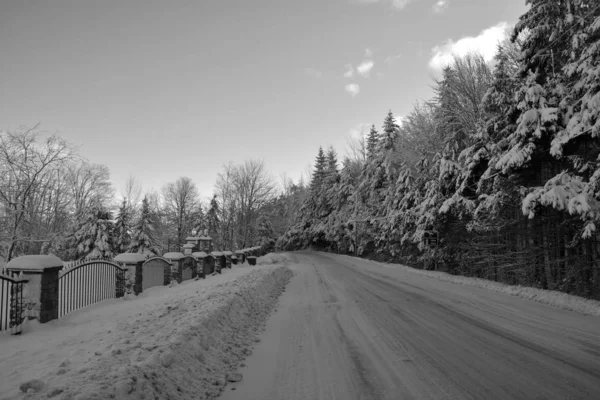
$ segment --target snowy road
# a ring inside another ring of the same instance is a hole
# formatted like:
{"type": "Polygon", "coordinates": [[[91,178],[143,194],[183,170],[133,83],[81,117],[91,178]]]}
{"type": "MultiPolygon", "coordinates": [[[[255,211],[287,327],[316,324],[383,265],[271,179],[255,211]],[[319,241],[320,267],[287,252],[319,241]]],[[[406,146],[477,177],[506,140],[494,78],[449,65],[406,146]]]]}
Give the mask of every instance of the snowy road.
{"type": "Polygon", "coordinates": [[[278,311],[271,317],[259,342],[241,370],[244,377],[242,382],[228,385],[220,400],[340,399],[600,399],[600,318],[583,315],[503,294],[441,281],[392,268],[386,268],[359,259],[319,253],[292,253],[299,263],[289,266],[296,274],[280,299],[278,311]]]}

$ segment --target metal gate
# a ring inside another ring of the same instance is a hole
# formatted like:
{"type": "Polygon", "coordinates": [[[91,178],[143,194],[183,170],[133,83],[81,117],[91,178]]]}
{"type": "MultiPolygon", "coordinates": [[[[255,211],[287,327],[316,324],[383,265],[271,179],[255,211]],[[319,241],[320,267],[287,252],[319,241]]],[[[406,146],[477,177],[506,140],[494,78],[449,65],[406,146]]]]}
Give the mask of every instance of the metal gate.
{"type": "Polygon", "coordinates": [[[10,329],[12,334],[20,333],[21,325],[25,317],[25,305],[23,301],[23,291],[24,285],[28,281],[15,277],[11,277],[0,272],[0,331],[2,331],[10,329]]]}
{"type": "Polygon", "coordinates": [[[121,297],[124,295],[125,285],[125,275],[126,269],[111,261],[105,260],[87,260],[82,262],[77,262],[70,265],[66,265],[59,274],[59,305],[58,316],[59,318],[70,312],[110,298],[121,297]]]}
{"type": "Polygon", "coordinates": [[[182,281],[188,280],[193,278],[195,275],[196,270],[197,266],[197,262],[195,258],[188,256],[183,260],[182,267],[182,281]]]}
{"type": "Polygon", "coordinates": [[[170,269],[170,265],[169,261],[161,257],[153,257],[144,262],[142,269],[142,291],[146,291],[145,290],[155,286],[162,286],[164,282],[165,269],[170,269]]]}

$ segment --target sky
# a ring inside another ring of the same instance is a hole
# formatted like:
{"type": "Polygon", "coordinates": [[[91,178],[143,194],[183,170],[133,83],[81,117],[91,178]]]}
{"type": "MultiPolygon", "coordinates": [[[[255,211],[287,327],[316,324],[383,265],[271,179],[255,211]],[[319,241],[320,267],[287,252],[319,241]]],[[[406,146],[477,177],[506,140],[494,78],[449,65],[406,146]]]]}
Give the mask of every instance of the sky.
{"type": "Polygon", "coordinates": [[[115,188],[121,193],[128,178],[134,176],[148,192],[186,175],[195,182],[203,198],[210,197],[218,174],[229,161],[239,164],[249,159],[262,160],[276,181],[284,174],[297,181],[313,162],[319,147],[333,146],[342,159],[347,150],[348,139],[372,124],[380,128],[389,109],[401,120],[417,102],[431,98],[433,80],[452,55],[478,49],[490,60],[507,26],[513,25],[526,10],[525,0],[194,0],[187,1],[127,0],[0,0],[0,130],[11,130],[40,123],[40,130],[57,134],[79,147],[79,152],[91,162],[108,165],[115,188]]]}

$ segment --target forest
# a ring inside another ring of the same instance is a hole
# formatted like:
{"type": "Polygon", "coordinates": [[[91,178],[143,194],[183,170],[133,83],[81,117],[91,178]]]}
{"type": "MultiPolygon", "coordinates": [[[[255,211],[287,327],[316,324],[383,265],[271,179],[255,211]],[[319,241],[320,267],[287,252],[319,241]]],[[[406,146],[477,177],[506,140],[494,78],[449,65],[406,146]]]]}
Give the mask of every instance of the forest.
{"type": "Polygon", "coordinates": [[[336,150],[319,148],[309,187],[290,185],[286,201],[299,204],[276,244],[282,250],[313,248],[405,264],[414,267],[569,293],[600,300],[600,273],[597,228],[600,216],[600,141],[600,4],[590,0],[546,1],[532,0],[527,12],[521,17],[506,41],[499,45],[495,59],[489,64],[476,54],[455,58],[435,83],[433,99],[415,104],[410,114],[399,120],[389,110],[380,129],[373,125],[367,135],[354,144],[352,153],[338,165],[336,150]]]}
{"type": "Polygon", "coordinates": [[[239,165],[231,164],[223,166],[223,173],[218,175],[214,196],[203,199],[194,182],[186,176],[165,184],[162,188],[144,191],[135,176],[130,176],[119,196],[111,181],[109,168],[105,165],[92,163],[80,155],[76,147],[55,134],[49,134],[37,126],[0,132],[0,266],[18,256],[28,254],[53,254],[65,261],[104,258],[111,258],[120,253],[131,252],[161,255],[169,251],[179,251],[187,236],[208,234],[212,237],[215,250],[234,250],[260,245],[274,246],[276,236],[271,221],[264,210],[277,200],[277,185],[268,173],[262,161],[248,160],[239,165]]]}

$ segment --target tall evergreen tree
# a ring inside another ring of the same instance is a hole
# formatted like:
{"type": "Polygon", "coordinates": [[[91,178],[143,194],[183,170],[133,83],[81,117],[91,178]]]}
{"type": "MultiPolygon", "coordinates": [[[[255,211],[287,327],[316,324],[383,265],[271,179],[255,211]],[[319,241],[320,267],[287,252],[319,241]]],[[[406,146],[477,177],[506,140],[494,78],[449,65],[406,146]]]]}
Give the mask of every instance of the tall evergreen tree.
{"type": "Polygon", "coordinates": [[[220,221],[219,217],[220,209],[219,203],[217,199],[216,193],[211,200],[208,211],[206,216],[207,222],[207,227],[210,235],[212,235],[213,239],[218,242],[218,240],[220,221]]]}
{"type": "Polygon", "coordinates": [[[372,159],[375,155],[378,147],[379,139],[379,134],[375,127],[375,125],[372,125],[369,134],[367,138],[367,157],[368,159],[372,159]]]}
{"type": "Polygon", "coordinates": [[[273,227],[269,218],[265,215],[261,214],[257,220],[257,226],[256,230],[257,236],[257,245],[262,246],[266,246],[268,250],[274,245],[275,241],[275,236],[274,232],[273,227]]]}
{"type": "Polygon", "coordinates": [[[119,253],[124,253],[128,250],[131,240],[131,236],[130,232],[131,228],[131,221],[130,208],[128,205],[127,199],[123,199],[122,205],[119,209],[119,214],[118,214],[114,229],[114,233],[115,251],[119,253]]]}
{"type": "Polygon", "coordinates": [[[338,165],[337,154],[333,147],[330,147],[327,153],[326,157],[325,176],[329,178],[330,177],[336,178],[339,174],[338,165]]]}
{"type": "Polygon", "coordinates": [[[314,169],[311,182],[311,189],[316,190],[320,189],[321,186],[325,177],[325,171],[327,162],[325,154],[323,148],[319,146],[318,154],[316,158],[314,169]]]}
{"type": "Polygon", "coordinates": [[[154,217],[152,214],[147,197],[145,196],[143,200],[139,218],[132,230],[132,237],[128,252],[139,253],[145,255],[148,257],[160,254],[157,244],[154,222],[154,217]]]}
{"type": "Polygon", "coordinates": [[[386,116],[384,120],[380,142],[380,150],[388,151],[394,149],[398,139],[399,127],[393,114],[391,109],[386,116]]]}
{"type": "Polygon", "coordinates": [[[79,259],[86,259],[109,258],[113,258],[113,250],[112,235],[113,225],[110,213],[98,205],[94,205],[89,212],[85,221],[74,235],[77,243],[77,253],[79,259]]]}

